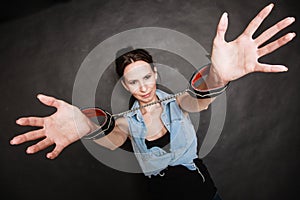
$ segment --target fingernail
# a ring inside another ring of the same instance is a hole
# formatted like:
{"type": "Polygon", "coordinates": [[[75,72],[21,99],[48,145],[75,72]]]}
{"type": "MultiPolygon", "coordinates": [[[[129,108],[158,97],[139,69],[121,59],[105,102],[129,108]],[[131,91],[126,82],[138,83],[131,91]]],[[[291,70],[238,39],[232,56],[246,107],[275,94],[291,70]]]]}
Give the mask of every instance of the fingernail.
{"type": "Polygon", "coordinates": [[[26,153],[30,154],[34,152],[33,151],[31,148],[28,148],[26,151],[26,153]]]}
{"type": "Polygon", "coordinates": [[[288,68],[284,66],[281,66],[280,69],[283,73],[284,72],[288,71],[288,68]]]}
{"type": "Polygon", "coordinates": [[[21,125],[22,125],[23,121],[21,118],[16,120],[16,124],[21,125]]]}
{"type": "Polygon", "coordinates": [[[295,37],[296,35],[294,32],[293,33],[289,33],[286,35],[286,39],[290,40],[291,39],[295,37]]]}
{"type": "Polygon", "coordinates": [[[295,20],[295,18],[293,17],[289,17],[289,20],[292,22],[296,21],[295,20]]]}
{"type": "Polygon", "coordinates": [[[10,142],[11,145],[15,145],[16,143],[15,139],[12,139],[10,142]]]}

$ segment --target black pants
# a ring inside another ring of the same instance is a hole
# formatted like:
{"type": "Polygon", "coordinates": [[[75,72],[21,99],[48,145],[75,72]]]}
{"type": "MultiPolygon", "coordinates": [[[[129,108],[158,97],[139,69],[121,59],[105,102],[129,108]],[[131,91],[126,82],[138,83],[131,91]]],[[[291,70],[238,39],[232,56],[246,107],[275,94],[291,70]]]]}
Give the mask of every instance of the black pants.
{"type": "Polygon", "coordinates": [[[149,199],[162,199],[166,200],[173,196],[177,199],[186,199],[193,198],[204,200],[212,200],[217,190],[213,181],[206,167],[203,163],[201,159],[195,159],[194,161],[201,173],[196,170],[192,171],[183,166],[173,166],[169,167],[162,172],[161,175],[153,176],[147,180],[147,185],[148,195],[149,199]]]}

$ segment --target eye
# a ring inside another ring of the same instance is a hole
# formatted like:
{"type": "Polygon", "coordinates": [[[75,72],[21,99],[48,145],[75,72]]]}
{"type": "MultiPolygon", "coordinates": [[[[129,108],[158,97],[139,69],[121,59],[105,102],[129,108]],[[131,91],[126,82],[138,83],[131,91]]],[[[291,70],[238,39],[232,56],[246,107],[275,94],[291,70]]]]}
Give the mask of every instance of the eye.
{"type": "Polygon", "coordinates": [[[129,81],[129,84],[133,85],[137,83],[136,82],[135,80],[133,81],[129,81]]]}
{"type": "Polygon", "coordinates": [[[152,77],[151,76],[150,74],[148,75],[147,75],[143,78],[146,80],[152,77]]]}

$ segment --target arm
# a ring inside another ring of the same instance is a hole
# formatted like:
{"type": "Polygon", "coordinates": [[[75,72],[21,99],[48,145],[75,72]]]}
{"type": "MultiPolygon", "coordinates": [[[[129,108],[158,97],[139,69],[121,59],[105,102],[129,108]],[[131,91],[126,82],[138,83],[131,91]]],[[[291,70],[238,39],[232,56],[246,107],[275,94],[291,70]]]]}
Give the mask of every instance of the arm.
{"type": "MultiPolygon", "coordinates": [[[[217,27],[216,35],[213,42],[211,57],[211,64],[209,73],[204,83],[199,86],[199,89],[209,89],[226,85],[228,82],[236,80],[250,73],[257,72],[283,72],[288,70],[284,65],[273,65],[259,62],[258,60],[262,57],[276,50],[289,42],[295,37],[296,33],[289,33],[270,43],[265,43],[280,31],[292,24],[296,20],[292,17],[288,17],[280,21],[262,33],[257,37],[253,39],[253,35],[263,21],[270,13],[274,5],[270,4],[260,11],[257,15],[248,25],[244,32],[234,40],[230,42],[225,41],[225,35],[228,25],[228,18],[227,13],[224,13],[221,18],[217,27]]],[[[207,109],[211,102],[215,100],[215,98],[207,99],[194,99],[188,94],[186,94],[179,98],[178,99],[179,105],[185,110],[189,112],[198,112],[202,110],[207,109]]]]}

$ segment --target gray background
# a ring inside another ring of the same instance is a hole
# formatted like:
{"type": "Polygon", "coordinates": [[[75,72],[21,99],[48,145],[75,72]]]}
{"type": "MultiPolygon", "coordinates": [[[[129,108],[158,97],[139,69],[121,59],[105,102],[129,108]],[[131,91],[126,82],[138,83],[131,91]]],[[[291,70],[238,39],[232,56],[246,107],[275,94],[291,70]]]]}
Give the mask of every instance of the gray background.
{"type": "MultiPolygon", "coordinates": [[[[83,60],[93,48],[106,39],[117,33],[134,28],[151,26],[168,28],[179,31],[195,39],[210,53],[211,44],[220,15],[226,10],[229,14],[229,28],[226,36],[227,40],[232,40],[238,36],[259,10],[270,2],[265,0],[258,1],[250,0],[215,0],[181,1],[177,0],[143,1],[92,0],[86,1],[47,1],[10,1],[1,6],[0,41],[0,64],[1,68],[0,81],[1,102],[2,106],[1,115],[0,156],[0,185],[1,195],[14,199],[48,199],[95,198],[108,197],[112,199],[140,199],[146,195],[143,179],[139,174],[129,174],[112,169],[102,164],[88,152],[80,141],[72,144],[54,161],[45,158],[45,154],[54,147],[51,147],[33,155],[26,155],[25,150],[32,142],[13,147],[9,144],[9,140],[16,135],[32,129],[31,127],[19,127],[14,123],[18,117],[31,115],[44,116],[54,113],[54,109],[42,105],[35,97],[40,92],[71,102],[73,85],[76,74],[83,60]]],[[[272,74],[255,73],[233,82],[227,91],[227,116],[221,137],[213,150],[204,160],[224,200],[290,199],[296,196],[299,185],[299,150],[300,138],[298,128],[300,122],[299,111],[299,36],[294,41],[260,60],[264,62],[286,64],[289,68],[288,73],[272,74]]],[[[274,0],[275,8],[271,14],[257,31],[256,35],[285,16],[294,16],[299,20],[299,10],[292,0],[274,0]]],[[[204,131],[209,122],[210,109],[202,113],[203,117],[201,123],[204,131]]],[[[280,33],[274,39],[289,31],[295,31],[299,34],[299,21],[280,33]]],[[[171,54],[170,59],[163,57],[168,65],[177,64],[171,54]]],[[[111,88],[104,88],[101,92],[109,95],[111,88]]],[[[98,105],[108,107],[104,100],[98,105]]],[[[155,54],[160,59],[159,54],[155,54]]]]}

